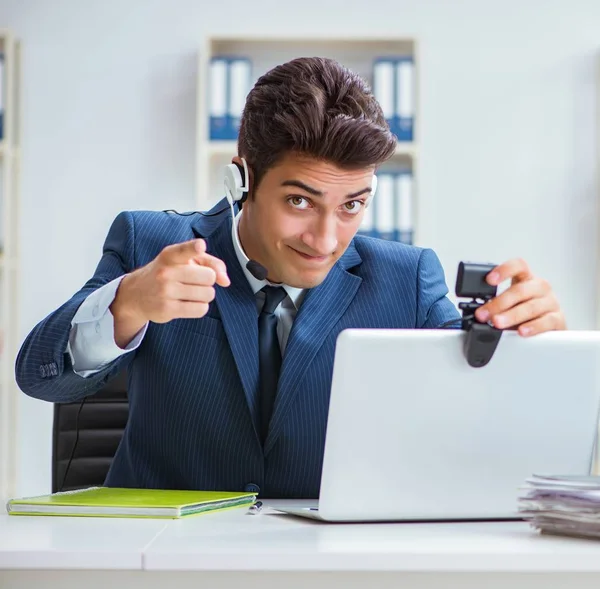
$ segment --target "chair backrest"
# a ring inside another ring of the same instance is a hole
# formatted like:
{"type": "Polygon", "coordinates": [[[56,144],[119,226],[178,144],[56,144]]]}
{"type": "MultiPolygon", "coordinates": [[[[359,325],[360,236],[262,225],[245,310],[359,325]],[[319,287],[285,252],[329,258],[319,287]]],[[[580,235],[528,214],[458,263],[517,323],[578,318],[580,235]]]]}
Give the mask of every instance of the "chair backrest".
{"type": "Polygon", "coordinates": [[[113,458],[122,437],[128,416],[127,381],[127,371],[124,370],[109,381],[107,385],[94,394],[86,398],[84,402],[58,403],[54,405],[52,467],[52,492],[56,492],[103,485],[113,458]],[[64,475],[71,459],[66,479],[64,475]]]}

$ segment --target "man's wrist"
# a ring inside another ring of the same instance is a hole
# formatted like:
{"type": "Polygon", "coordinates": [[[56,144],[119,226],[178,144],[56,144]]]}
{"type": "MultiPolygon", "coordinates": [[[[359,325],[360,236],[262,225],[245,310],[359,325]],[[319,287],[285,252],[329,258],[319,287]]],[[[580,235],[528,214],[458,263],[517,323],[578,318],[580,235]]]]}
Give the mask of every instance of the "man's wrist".
{"type": "Polygon", "coordinates": [[[131,281],[135,279],[130,273],[121,280],[113,302],[110,307],[110,311],[114,317],[115,329],[115,336],[120,326],[129,326],[124,330],[130,332],[132,327],[137,327],[138,332],[148,321],[140,311],[130,294],[131,281]]]}

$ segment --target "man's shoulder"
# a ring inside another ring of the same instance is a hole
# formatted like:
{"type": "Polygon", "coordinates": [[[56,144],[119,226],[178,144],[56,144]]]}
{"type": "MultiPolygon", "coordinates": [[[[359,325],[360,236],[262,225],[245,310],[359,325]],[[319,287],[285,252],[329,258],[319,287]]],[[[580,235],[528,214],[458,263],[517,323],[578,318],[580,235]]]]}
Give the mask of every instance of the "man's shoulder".
{"type": "Polygon", "coordinates": [[[175,228],[189,229],[201,219],[201,213],[193,211],[189,212],[178,212],[170,210],[159,211],[157,210],[128,210],[120,213],[119,216],[127,216],[131,221],[134,226],[135,230],[143,231],[150,230],[154,232],[161,231],[169,232],[175,228]]]}
{"type": "Polygon", "coordinates": [[[152,259],[167,246],[187,241],[206,234],[206,225],[205,216],[198,212],[182,212],[147,210],[126,210],[121,212],[115,217],[107,238],[107,245],[113,242],[126,243],[135,253],[137,263],[142,264],[152,259]]]}
{"type": "Polygon", "coordinates": [[[425,248],[390,240],[386,240],[367,236],[357,235],[354,239],[354,245],[357,251],[364,262],[390,264],[397,266],[416,267],[425,248]]]}
{"type": "Polygon", "coordinates": [[[156,239],[163,239],[169,242],[174,243],[193,238],[195,233],[199,236],[208,236],[230,217],[229,208],[224,198],[208,211],[178,211],[173,209],[161,210],[131,210],[120,213],[119,217],[126,217],[134,232],[134,240],[148,235],[156,239]]]}
{"type": "Polygon", "coordinates": [[[181,212],[170,210],[159,211],[155,210],[128,210],[119,212],[113,224],[121,229],[126,226],[136,243],[147,240],[164,242],[164,244],[181,242],[182,240],[191,239],[197,235],[208,235],[221,223],[225,220],[226,215],[210,216],[198,211],[181,212]]]}
{"type": "Polygon", "coordinates": [[[359,273],[365,278],[378,279],[385,278],[386,283],[396,280],[406,283],[418,279],[422,281],[441,277],[445,280],[444,271],[439,258],[434,250],[430,248],[364,236],[356,236],[354,240],[354,246],[361,260],[359,273]]]}

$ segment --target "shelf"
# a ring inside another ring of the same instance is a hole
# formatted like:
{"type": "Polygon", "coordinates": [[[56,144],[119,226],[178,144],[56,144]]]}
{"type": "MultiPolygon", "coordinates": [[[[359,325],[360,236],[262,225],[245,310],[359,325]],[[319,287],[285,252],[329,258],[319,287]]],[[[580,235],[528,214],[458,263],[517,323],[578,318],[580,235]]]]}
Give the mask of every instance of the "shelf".
{"type": "Polygon", "coordinates": [[[11,148],[6,141],[0,141],[0,160],[6,158],[6,156],[10,155],[14,158],[18,158],[20,155],[20,149],[15,147],[11,148]]]}
{"type": "MultiPolygon", "coordinates": [[[[227,141],[220,141],[215,140],[207,142],[209,156],[233,156],[237,155],[237,141],[233,140],[227,141]]],[[[411,142],[398,142],[395,153],[392,157],[407,157],[411,158],[415,157],[417,150],[416,145],[411,142]]]]}
{"type": "MultiPolygon", "coordinates": [[[[212,58],[219,56],[225,58],[244,57],[250,62],[249,87],[253,86],[261,75],[280,64],[301,56],[318,55],[334,59],[365,80],[372,88],[375,84],[374,65],[377,60],[385,58],[411,58],[414,64],[413,129],[412,141],[399,141],[393,155],[379,167],[379,172],[391,175],[409,175],[411,180],[410,189],[415,206],[411,206],[414,229],[414,244],[418,243],[418,197],[420,157],[419,121],[420,121],[418,84],[419,74],[419,44],[417,39],[404,36],[397,37],[365,35],[332,37],[326,34],[321,35],[273,36],[253,35],[233,36],[225,34],[207,37],[199,50],[198,59],[196,153],[196,209],[206,210],[213,206],[223,195],[223,168],[238,154],[236,140],[210,140],[210,78],[212,58]]],[[[389,97],[383,107],[388,114],[388,119],[393,120],[392,111],[396,111],[397,96],[390,110],[389,97]]],[[[398,75],[394,69],[394,85],[398,75]]],[[[394,182],[393,193],[398,190],[394,182]]],[[[399,135],[408,139],[409,135],[399,135]]],[[[407,191],[403,183],[402,190],[407,191]]]]}
{"type": "Polygon", "coordinates": [[[211,54],[239,54],[249,50],[257,58],[266,65],[268,70],[274,65],[306,53],[307,48],[311,48],[314,55],[324,55],[335,58],[346,58],[352,61],[361,61],[366,54],[395,54],[399,52],[410,54],[415,53],[416,43],[413,38],[381,38],[356,36],[334,37],[327,35],[321,36],[292,36],[280,37],[276,36],[267,38],[263,36],[223,37],[211,37],[209,42],[211,54]]]}
{"type": "Polygon", "coordinates": [[[18,260],[13,257],[7,258],[4,253],[0,253],[0,271],[6,269],[16,269],[18,266],[18,260]]]}
{"type": "Polygon", "coordinates": [[[21,42],[9,32],[0,30],[0,51],[3,55],[3,78],[2,82],[4,115],[3,132],[0,143],[0,221],[2,225],[2,248],[0,252],[0,322],[3,334],[3,352],[0,356],[0,500],[14,494],[17,477],[18,458],[14,443],[18,436],[18,401],[20,392],[14,379],[14,360],[18,352],[20,342],[18,321],[19,317],[19,225],[21,164],[20,160],[21,66],[21,42]]]}
{"type": "Polygon", "coordinates": [[[245,43],[278,44],[299,43],[312,44],[318,42],[322,42],[332,44],[343,44],[347,45],[364,44],[373,44],[378,45],[385,43],[397,45],[402,43],[414,45],[416,40],[412,37],[393,37],[361,35],[343,36],[336,37],[326,33],[321,35],[317,34],[305,35],[275,35],[267,37],[261,34],[251,35],[237,35],[233,37],[229,35],[211,35],[210,42],[215,44],[222,43],[245,43]]]}
{"type": "Polygon", "coordinates": [[[409,142],[398,142],[395,153],[392,157],[396,157],[401,156],[413,158],[416,156],[417,148],[415,143],[409,142]]]}
{"type": "Polygon", "coordinates": [[[237,142],[233,140],[229,141],[219,141],[216,140],[208,142],[208,151],[210,156],[233,156],[237,155],[237,142]]]}

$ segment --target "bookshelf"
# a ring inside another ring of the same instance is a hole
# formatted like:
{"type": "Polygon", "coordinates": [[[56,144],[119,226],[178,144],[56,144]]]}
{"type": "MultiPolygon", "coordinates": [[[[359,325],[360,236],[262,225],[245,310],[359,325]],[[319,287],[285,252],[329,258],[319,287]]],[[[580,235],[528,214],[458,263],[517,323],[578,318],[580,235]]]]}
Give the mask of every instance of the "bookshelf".
{"type": "Polygon", "coordinates": [[[236,140],[211,140],[210,125],[210,74],[211,60],[216,56],[248,58],[251,64],[250,88],[263,73],[277,65],[301,56],[319,56],[333,58],[360,75],[373,87],[373,66],[375,61],[382,58],[410,58],[414,66],[412,94],[413,112],[413,126],[412,141],[398,141],[395,155],[380,169],[380,173],[389,172],[408,171],[412,179],[411,204],[411,213],[413,233],[412,242],[418,243],[418,149],[420,113],[418,107],[418,75],[419,63],[417,41],[411,38],[325,37],[212,37],[206,38],[199,52],[198,63],[198,78],[196,146],[196,206],[198,210],[207,210],[223,197],[223,169],[237,153],[236,140]]]}
{"type": "Polygon", "coordinates": [[[0,111],[2,115],[2,132],[0,136],[0,298],[0,499],[15,495],[17,454],[17,412],[19,392],[14,377],[14,363],[19,344],[18,325],[19,242],[18,238],[19,218],[20,159],[20,99],[21,77],[21,44],[10,31],[0,31],[0,56],[2,63],[0,70],[0,111]]]}

